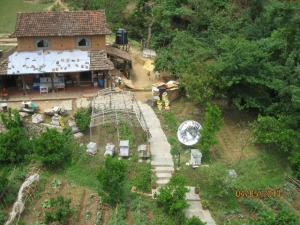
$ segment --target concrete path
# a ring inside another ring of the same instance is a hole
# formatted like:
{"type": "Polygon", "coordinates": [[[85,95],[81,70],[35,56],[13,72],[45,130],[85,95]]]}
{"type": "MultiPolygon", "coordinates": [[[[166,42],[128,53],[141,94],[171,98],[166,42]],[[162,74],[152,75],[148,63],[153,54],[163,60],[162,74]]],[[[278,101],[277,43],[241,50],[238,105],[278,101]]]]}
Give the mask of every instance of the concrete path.
{"type": "Polygon", "coordinates": [[[167,140],[167,138],[163,131],[161,127],[160,122],[155,113],[149,105],[145,103],[138,102],[139,106],[144,117],[148,128],[151,135],[150,141],[151,157],[151,161],[152,169],[155,173],[157,177],[156,186],[158,188],[164,185],[168,182],[171,177],[174,170],[174,166],[172,156],[170,153],[170,145],[167,140]]]}
{"type": "Polygon", "coordinates": [[[198,194],[195,194],[195,187],[187,187],[189,188],[189,192],[186,195],[186,199],[190,207],[185,210],[185,216],[189,218],[190,218],[193,216],[195,216],[199,218],[202,222],[206,222],[207,224],[208,225],[216,225],[215,221],[214,220],[211,215],[209,210],[204,210],[202,207],[201,200],[198,194]]]}
{"type": "MultiPolygon", "coordinates": [[[[151,158],[152,171],[154,171],[157,177],[156,185],[157,189],[152,191],[152,193],[159,192],[159,188],[167,184],[171,177],[174,172],[174,166],[172,156],[170,153],[170,145],[167,140],[167,138],[163,131],[161,127],[160,122],[152,108],[146,103],[139,102],[139,106],[146,121],[151,136],[150,140],[151,158]]],[[[207,225],[214,225],[216,224],[209,211],[210,210],[203,210],[200,200],[199,195],[195,194],[195,187],[189,187],[189,192],[185,195],[189,205],[189,208],[185,210],[185,215],[189,218],[193,216],[198,217],[202,221],[207,223],[207,225]]]]}

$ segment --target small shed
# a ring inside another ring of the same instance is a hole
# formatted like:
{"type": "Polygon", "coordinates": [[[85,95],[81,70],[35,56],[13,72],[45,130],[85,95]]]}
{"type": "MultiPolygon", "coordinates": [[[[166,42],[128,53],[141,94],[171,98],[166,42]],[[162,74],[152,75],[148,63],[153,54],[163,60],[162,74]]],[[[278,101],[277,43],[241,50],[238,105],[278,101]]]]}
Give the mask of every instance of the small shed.
{"type": "Polygon", "coordinates": [[[150,158],[150,147],[148,143],[148,145],[144,144],[143,145],[139,145],[138,147],[138,151],[139,157],[143,159],[147,159],[150,158]]]}
{"type": "Polygon", "coordinates": [[[129,155],[129,140],[120,140],[119,146],[120,148],[120,156],[123,157],[128,157],[129,155]]]}
{"type": "Polygon", "coordinates": [[[191,157],[190,164],[193,168],[197,168],[201,163],[202,155],[201,151],[197,149],[191,149],[191,157]]]}
{"type": "Polygon", "coordinates": [[[111,143],[107,143],[105,149],[105,151],[104,156],[109,155],[113,156],[115,153],[116,152],[115,145],[111,143]]]}
{"type": "Polygon", "coordinates": [[[95,142],[90,142],[87,146],[87,150],[85,151],[89,154],[95,155],[97,152],[97,144],[95,142]]]}

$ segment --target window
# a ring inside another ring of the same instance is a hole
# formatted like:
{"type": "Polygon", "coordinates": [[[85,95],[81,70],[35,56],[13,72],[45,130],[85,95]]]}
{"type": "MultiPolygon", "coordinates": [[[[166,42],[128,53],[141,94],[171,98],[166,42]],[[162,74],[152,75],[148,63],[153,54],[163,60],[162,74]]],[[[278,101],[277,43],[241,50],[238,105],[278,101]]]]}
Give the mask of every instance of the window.
{"type": "Polygon", "coordinates": [[[45,38],[41,39],[40,37],[38,40],[37,38],[35,42],[36,44],[36,48],[39,49],[48,49],[50,48],[50,44],[49,39],[45,38]]]}
{"type": "Polygon", "coordinates": [[[90,38],[86,37],[78,37],[76,40],[77,47],[80,48],[90,47],[91,46],[91,42],[90,38]]]}

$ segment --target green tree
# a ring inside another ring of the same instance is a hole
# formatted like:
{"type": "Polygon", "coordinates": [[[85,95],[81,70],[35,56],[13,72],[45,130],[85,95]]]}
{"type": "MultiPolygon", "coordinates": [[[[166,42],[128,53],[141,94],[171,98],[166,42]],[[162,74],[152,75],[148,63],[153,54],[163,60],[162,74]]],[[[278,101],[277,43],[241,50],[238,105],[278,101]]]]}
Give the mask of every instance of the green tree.
{"type": "Polygon", "coordinates": [[[259,115],[257,121],[253,126],[253,132],[255,139],[256,143],[261,143],[266,145],[270,148],[276,150],[286,152],[297,151],[299,148],[299,137],[300,133],[296,129],[296,127],[293,118],[290,116],[279,116],[278,118],[269,116],[263,116],[259,115]]]}
{"type": "Polygon", "coordinates": [[[19,128],[23,126],[19,113],[19,111],[15,109],[8,108],[8,112],[7,114],[3,113],[1,113],[1,118],[3,122],[3,123],[7,129],[15,128],[19,128]]]}
{"type": "Polygon", "coordinates": [[[29,140],[25,133],[24,129],[22,128],[16,128],[12,127],[7,133],[1,134],[0,135],[0,163],[3,163],[7,164],[12,163],[18,163],[22,162],[25,158],[26,154],[28,154],[31,148],[31,145],[29,140]]]}
{"type": "Polygon", "coordinates": [[[75,120],[78,127],[82,132],[86,131],[90,123],[91,118],[92,108],[90,107],[88,108],[79,108],[74,115],[75,120]]]}
{"type": "Polygon", "coordinates": [[[124,22],[125,17],[124,13],[124,9],[125,9],[128,2],[128,0],[111,1],[103,0],[86,0],[86,5],[85,7],[92,10],[97,10],[101,9],[105,10],[106,16],[107,21],[112,25],[113,31],[121,27],[124,22]]]}
{"type": "Polygon", "coordinates": [[[184,221],[183,225],[204,225],[207,223],[202,222],[198,217],[194,216],[190,218],[189,218],[184,221]]]}
{"type": "Polygon", "coordinates": [[[253,134],[256,142],[264,145],[271,150],[275,150],[283,152],[287,152],[288,156],[288,160],[291,162],[293,170],[298,178],[300,175],[300,156],[299,152],[300,144],[299,145],[300,137],[300,133],[294,120],[293,116],[277,116],[279,117],[263,116],[259,115],[256,123],[253,124],[253,134]]]}
{"type": "Polygon", "coordinates": [[[109,203],[114,204],[121,202],[124,194],[124,184],[125,174],[127,169],[127,165],[125,161],[121,160],[119,160],[110,156],[108,156],[105,160],[104,166],[102,168],[99,172],[98,177],[98,179],[100,183],[100,194],[103,198],[104,201],[109,203]]]}
{"type": "Polygon", "coordinates": [[[200,138],[200,140],[197,146],[200,149],[205,152],[208,152],[212,146],[218,142],[218,140],[216,136],[216,132],[218,132],[223,124],[224,122],[222,117],[221,116],[222,113],[220,109],[216,105],[212,106],[208,103],[205,108],[206,113],[205,115],[204,122],[202,125],[202,129],[199,130],[200,138]]]}
{"type": "Polygon", "coordinates": [[[43,165],[50,168],[60,168],[67,164],[71,160],[71,156],[72,152],[71,151],[70,144],[72,140],[70,134],[65,132],[61,133],[55,129],[48,129],[33,140],[33,147],[36,159],[40,160],[43,165]]]}
{"type": "Polygon", "coordinates": [[[182,177],[178,175],[174,175],[167,184],[159,189],[159,195],[158,195],[156,200],[159,206],[161,206],[166,213],[171,216],[175,217],[178,221],[182,221],[184,217],[183,210],[187,208],[189,206],[185,198],[186,194],[189,190],[186,186],[187,185],[187,181],[182,177]]]}
{"type": "Polygon", "coordinates": [[[8,183],[8,174],[6,170],[2,170],[0,173],[0,194],[1,196],[6,187],[8,183]]]}

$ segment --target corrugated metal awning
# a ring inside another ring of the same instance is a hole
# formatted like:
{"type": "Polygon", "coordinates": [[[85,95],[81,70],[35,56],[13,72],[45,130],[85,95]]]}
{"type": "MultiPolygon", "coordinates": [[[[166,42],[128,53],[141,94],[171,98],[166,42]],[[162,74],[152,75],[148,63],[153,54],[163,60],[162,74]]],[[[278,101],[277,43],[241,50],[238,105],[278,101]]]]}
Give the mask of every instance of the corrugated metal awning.
{"type": "Polygon", "coordinates": [[[49,50],[45,51],[41,50],[40,51],[24,52],[14,52],[4,60],[1,61],[0,68],[0,75],[20,75],[31,74],[54,73],[62,73],[77,72],[86,71],[105,70],[109,70],[113,69],[113,63],[108,59],[105,51],[101,50],[82,51],[80,50],[71,50],[59,51],[49,50]]]}

